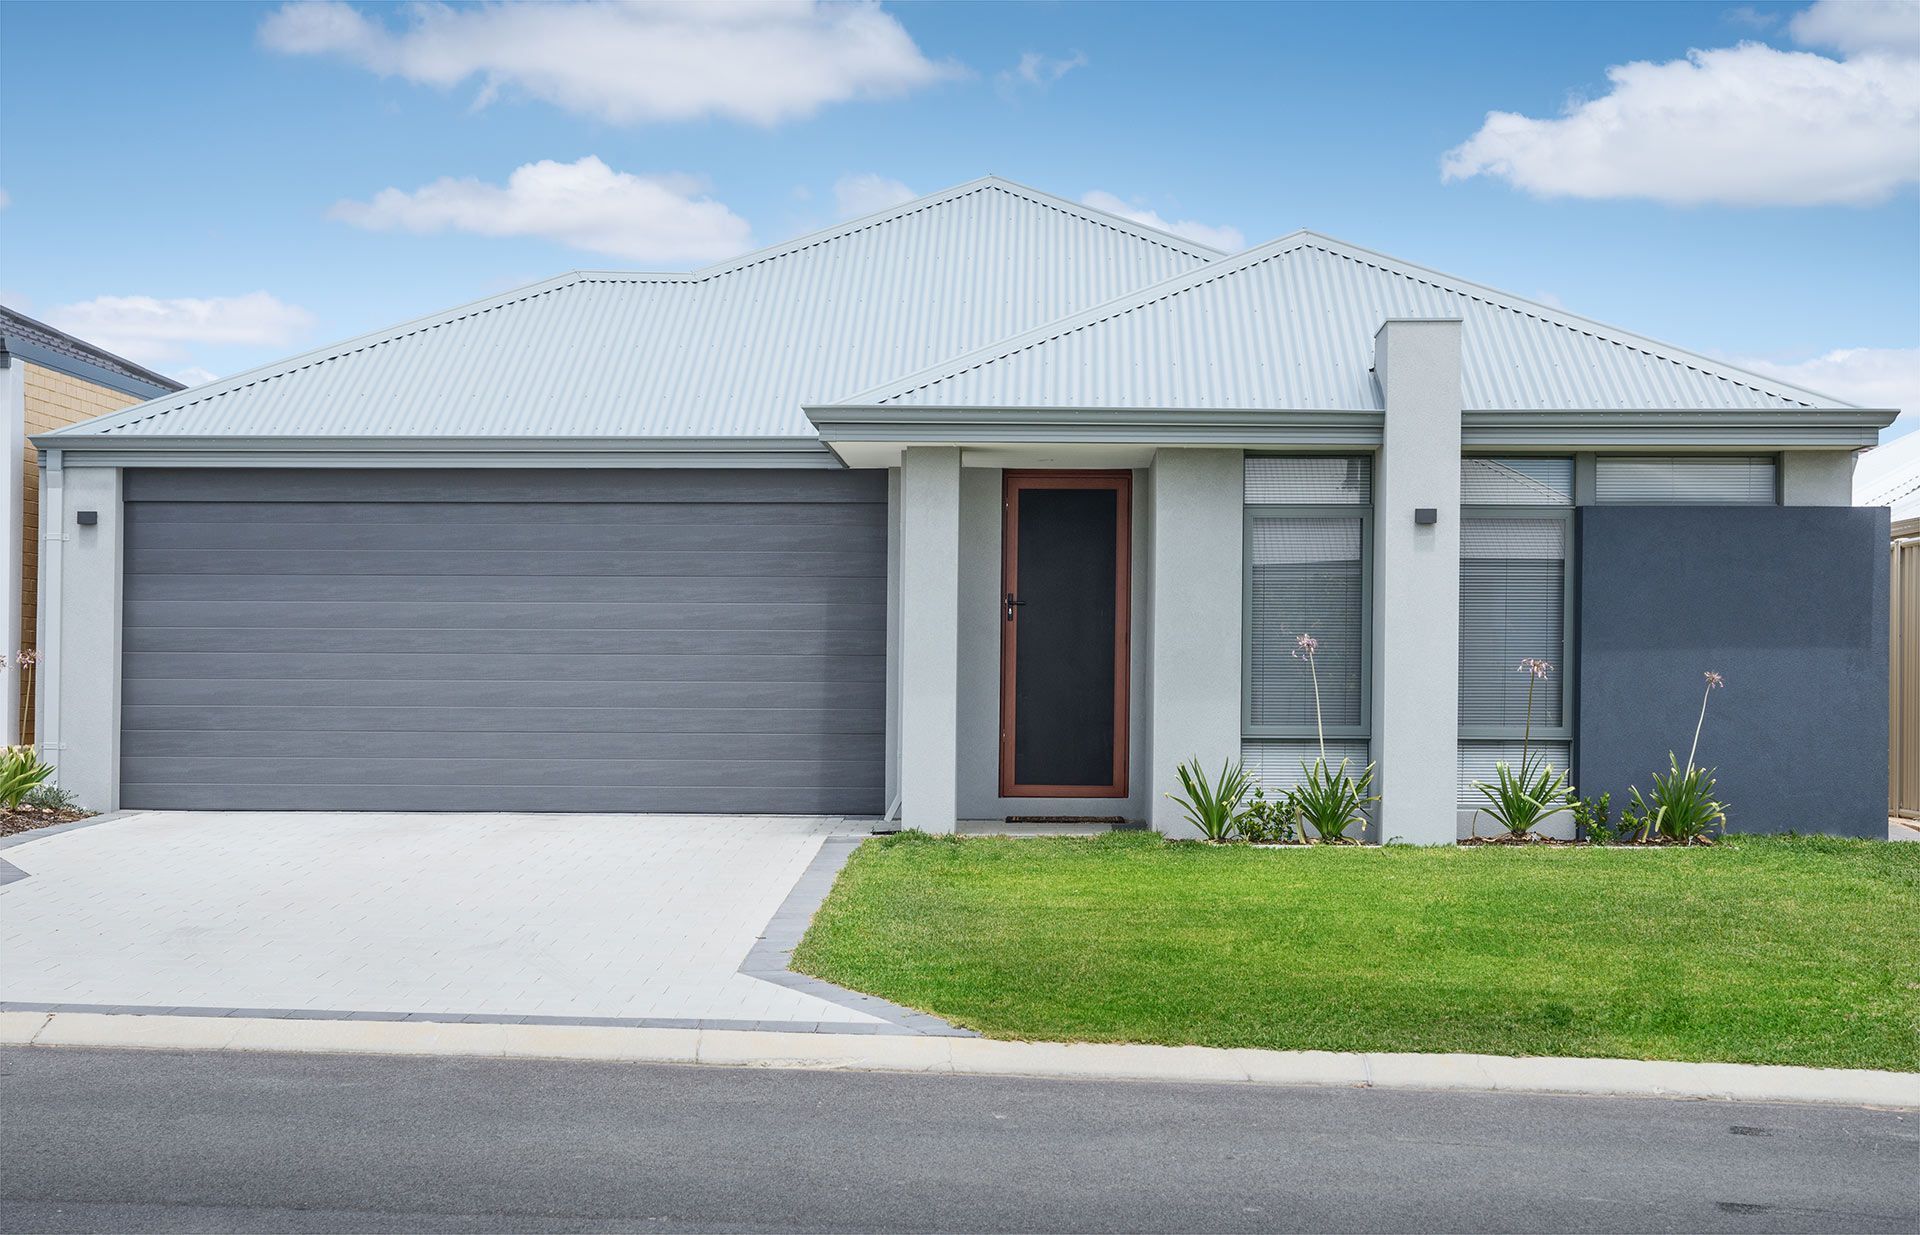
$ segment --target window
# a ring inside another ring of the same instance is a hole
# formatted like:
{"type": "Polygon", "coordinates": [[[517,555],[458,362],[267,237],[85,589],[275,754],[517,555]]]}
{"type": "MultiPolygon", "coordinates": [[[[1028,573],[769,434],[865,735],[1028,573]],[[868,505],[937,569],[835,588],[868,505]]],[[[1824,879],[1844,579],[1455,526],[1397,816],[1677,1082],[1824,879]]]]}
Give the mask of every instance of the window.
{"type": "Polygon", "coordinates": [[[1366,738],[1368,730],[1371,460],[1363,456],[1250,457],[1246,462],[1246,628],[1243,730],[1248,738],[1313,738],[1316,733],[1315,685],[1308,664],[1295,655],[1299,635],[1310,634],[1318,641],[1319,710],[1329,738],[1366,738]]]}
{"type": "Polygon", "coordinates": [[[1496,760],[1518,761],[1520,740],[1526,728],[1529,685],[1532,681],[1534,745],[1564,770],[1570,731],[1571,678],[1569,624],[1573,468],[1571,459],[1470,458],[1462,460],[1462,492],[1459,675],[1459,788],[1462,805],[1480,804],[1471,782],[1489,779],[1496,760]],[[1525,658],[1545,659],[1555,667],[1547,680],[1535,682],[1517,666],[1525,658]]]}
{"type": "Polygon", "coordinates": [[[1770,505],[1777,503],[1777,460],[1771,456],[1690,456],[1634,457],[1602,455],[1595,460],[1595,501],[1600,504],[1747,504],[1770,505]]]}

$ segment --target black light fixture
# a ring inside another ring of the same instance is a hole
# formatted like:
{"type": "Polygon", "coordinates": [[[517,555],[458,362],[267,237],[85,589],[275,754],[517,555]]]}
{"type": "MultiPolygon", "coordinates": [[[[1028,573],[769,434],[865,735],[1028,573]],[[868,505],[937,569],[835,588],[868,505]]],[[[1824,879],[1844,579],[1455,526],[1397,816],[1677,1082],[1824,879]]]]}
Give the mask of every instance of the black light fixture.
{"type": "Polygon", "coordinates": [[[1424,526],[1437,524],[1437,508],[1416,508],[1414,515],[1416,525],[1424,526]]]}
{"type": "Polygon", "coordinates": [[[98,521],[98,512],[93,510],[80,510],[75,517],[79,526],[95,526],[98,521]]]}

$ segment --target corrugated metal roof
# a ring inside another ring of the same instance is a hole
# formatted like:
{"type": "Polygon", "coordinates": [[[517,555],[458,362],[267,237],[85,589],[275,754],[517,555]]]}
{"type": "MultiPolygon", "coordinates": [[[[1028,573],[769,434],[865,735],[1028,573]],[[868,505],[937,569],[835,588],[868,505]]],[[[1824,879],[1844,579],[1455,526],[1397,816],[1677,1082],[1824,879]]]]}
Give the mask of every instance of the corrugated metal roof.
{"type": "Polygon", "coordinates": [[[1213,249],[990,177],[764,251],[687,274],[577,272],[127,409],[51,436],[110,434],[119,439],[231,436],[766,437],[813,436],[801,405],[826,401],[1102,302],[1219,257],[1213,249]]]}
{"type": "Polygon", "coordinates": [[[1920,431],[1915,431],[1866,452],[1857,460],[1853,484],[1855,505],[1891,507],[1894,521],[1920,516],[1920,431]]]}
{"type": "Polygon", "coordinates": [[[1381,410],[1381,394],[1371,372],[1374,335],[1386,318],[1459,316],[1463,321],[1463,402],[1469,410],[1663,410],[1741,408],[1848,407],[1844,403],[1606,326],[1307,232],[1299,232],[978,351],[843,400],[845,406],[1381,410]]]}

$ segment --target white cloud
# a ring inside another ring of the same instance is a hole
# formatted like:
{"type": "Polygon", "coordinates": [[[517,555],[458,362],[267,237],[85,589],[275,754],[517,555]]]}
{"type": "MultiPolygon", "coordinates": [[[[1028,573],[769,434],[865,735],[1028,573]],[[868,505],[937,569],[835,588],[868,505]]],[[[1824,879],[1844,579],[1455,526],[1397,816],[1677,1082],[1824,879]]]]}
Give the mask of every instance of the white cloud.
{"type": "Polygon", "coordinates": [[[1788,26],[1795,39],[1803,45],[1829,47],[1850,55],[1878,51],[1908,57],[1920,57],[1920,0],[1821,0],[1794,16],[1788,26]]]}
{"type": "Polygon", "coordinates": [[[105,296],[53,308],[45,315],[49,323],[80,338],[146,366],[165,366],[182,363],[197,346],[284,346],[300,338],[314,326],[313,314],[263,291],[232,297],[162,299],[148,296],[105,296]]]}
{"type": "Polygon", "coordinates": [[[848,219],[885,210],[911,200],[918,195],[902,182],[871,173],[843,175],[834,185],[836,208],[840,218],[848,219]]]}
{"type": "Polygon", "coordinates": [[[1073,70],[1088,65],[1088,59],[1083,52],[1076,51],[1066,57],[1052,57],[1036,52],[1024,52],[1015,66],[998,74],[997,79],[1003,90],[1022,84],[1043,89],[1053,84],[1073,70]]]}
{"type": "Polygon", "coordinates": [[[1479,131],[1442,158],[1444,180],[1493,175],[1539,197],[1646,198],[1671,204],[1793,205],[1874,204],[1920,179],[1920,64],[1911,27],[1920,25],[1920,0],[1895,5],[1817,5],[1796,17],[1791,27],[1800,39],[1843,48],[1845,59],[1745,42],[1731,48],[1689,51],[1685,59],[1657,63],[1640,61],[1608,68],[1610,91],[1597,99],[1572,101],[1559,118],[1538,119],[1510,112],[1491,111],[1479,131]]]}
{"type": "Polygon", "coordinates": [[[217,380],[219,375],[208,369],[195,365],[191,365],[173,370],[170,375],[191,388],[217,380]]]}
{"type": "Polygon", "coordinates": [[[268,17],[258,32],[264,45],[288,54],[335,55],[379,74],[446,88],[477,77],[482,105],[504,90],[517,91],[578,113],[620,124],[721,115],[764,125],[811,114],[824,105],[862,97],[892,97],[965,73],[961,67],[929,60],[897,20],[873,3],[832,4],[737,0],[730,3],[618,3],[607,0],[567,5],[509,2],[457,8],[437,3],[408,5],[404,31],[339,0],[288,3],[268,17]]]}
{"type": "Polygon", "coordinates": [[[369,201],[339,201],[330,216],[370,230],[401,230],[422,235],[451,231],[502,237],[532,236],[552,240],[579,249],[645,262],[711,261],[735,255],[750,246],[750,225],[720,202],[704,194],[699,180],[683,175],[640,176],[613,170],[597,157],[588,156],[569,164],[546,160],[517,167],[503,186],[471,178],[442,178],[411,193],[394,187],[382,190],[369,201]]]}
{"type": "Polygon", "coordinates": [[[1170,232],[1201,244],[1228,252],[1235,252],[1245,248],[1245,238],[1239,230],[1230,226],[1214,226],[1191,220],[1170,222],[1153,210],[1141,207],[1103,190],[1093,190],[1083,195],[1081,203],[1143,225],[1170,232]]]}
{"type": "Polygon", "coordinates": [[[1865,407],[1902,409],[1901,425],[1909,427],[1920,418],[1920,347],[1908,348],[1850,348],[1834,350],[1812,358],[1795,361],[1747,358],[1733,361],[1741,367],[1773,376],[1810,390],[1865,407]]]}

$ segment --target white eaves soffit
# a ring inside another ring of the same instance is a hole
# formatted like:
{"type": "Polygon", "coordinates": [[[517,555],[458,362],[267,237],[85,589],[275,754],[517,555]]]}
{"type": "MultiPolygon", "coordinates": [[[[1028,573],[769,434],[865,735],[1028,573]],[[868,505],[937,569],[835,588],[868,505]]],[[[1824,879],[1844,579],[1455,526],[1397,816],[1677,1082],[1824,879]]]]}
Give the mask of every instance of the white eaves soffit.
{"type": "Polygon", "coordinates": [[[759,252],[687,273],[575,272],[288,359],[42,436],[47,447],[117,449],[191,441],[209,450],[239,443],[377,445],[407,441],[525,443],[668,439],[705,443],[760,439],[817,439],[801,408],[810,401],[830,400],[1157,283],[1222,256],[1211,248],[995,178],[988,177],[759,252]]]}
{"type": "Polygon", "coordinates": [[[809,416],[828,442],[992,441],[989,421],[1030,442],[1055,424],[1068,441],[1110,432],[1138,440],[1150,424],[1157,440],[1228,444],[1239,427],[1245,443],[1358,444],[1358,427],[1385,410],[1372,370],[1376,332],[1390,319],[1457,318],[1462,322],[1462,394],[1468,444],[1544,449],[1631,444],[1710,447],[1867,446],[1893,413],[1866,409],[1614,328],[1303,230],[827,406],[809,407],[809,416]]]}

